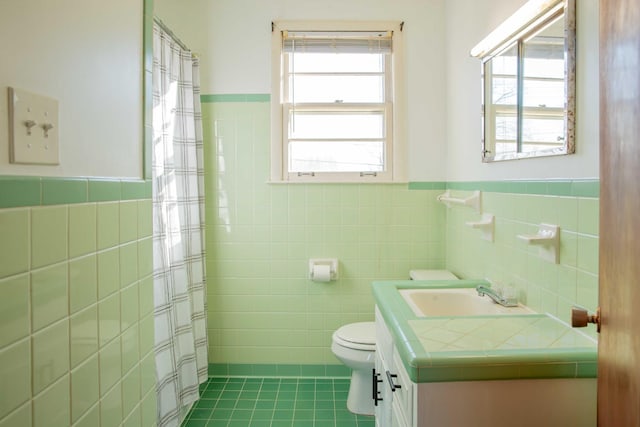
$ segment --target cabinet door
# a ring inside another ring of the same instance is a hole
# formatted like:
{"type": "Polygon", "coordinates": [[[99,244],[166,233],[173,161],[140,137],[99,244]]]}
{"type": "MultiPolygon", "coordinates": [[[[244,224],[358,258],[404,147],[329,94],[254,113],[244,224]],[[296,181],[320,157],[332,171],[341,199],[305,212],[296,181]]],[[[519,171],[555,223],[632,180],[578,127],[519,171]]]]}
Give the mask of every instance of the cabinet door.
{"type": "Polygon", "coordinates": [[[392,407],[391,422],[391,427],[412,427],[412,424],[405,418],[402,410],[399,406],[398,400],[394,399],[392,407]]]}
{"type": "MultiPolygon", "coordinates": [[[[378,400],[374,410],[375,411],[376,425],[380,427],[386,427],[391,426],[391,413],[392,397],[390,389],[387,382],[386,375],[387,368],[386,364],[380,355],[377,353],[375,363],[375,370],[376,378],[371,381],[379,381],[375,384],[377,385],[378,400]]],[[[374,392],[376,387],[372,385],[374,392]]]]}
{"type": "Polygon", "coordinates": [[[391,333],[379,311],[376,306],[376,373],[380,375],[376,378],[382,382],[377,383],[377,388],[382,399],[375,408],[376,426],[381,427],[412,427],[414,417],[413,413],[414,385],[410,380],[399,355],[395,347],[391,333]]]}
{"type": "Polygon", "coordinates": [[[408,425],[412,425],[414,421],[413,419],[414,407],[414,385],[411,381],[405,369],[399,354],[394,346],[393,353],[393,361],[391,374],[396,376],[389,378],[394,383],[390,385],[390,390],[394,388],[393,397],[394,403],[397,403],[398,410],[402,412],[402,416],[406,421],[408,425]]]}

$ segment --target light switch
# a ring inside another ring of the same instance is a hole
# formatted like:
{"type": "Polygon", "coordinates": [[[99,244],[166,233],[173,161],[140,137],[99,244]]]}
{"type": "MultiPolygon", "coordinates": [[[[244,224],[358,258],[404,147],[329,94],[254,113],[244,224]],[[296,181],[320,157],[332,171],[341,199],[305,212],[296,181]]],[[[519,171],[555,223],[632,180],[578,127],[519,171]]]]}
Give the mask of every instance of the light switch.
{"type": "Polygon", "coordinates": [[[59,144],[58,101],[54,99],[9,87],[9,116],[10,138],[10,162],[22,164],[40,164],[55,165],[59,164],[59,144]]]}

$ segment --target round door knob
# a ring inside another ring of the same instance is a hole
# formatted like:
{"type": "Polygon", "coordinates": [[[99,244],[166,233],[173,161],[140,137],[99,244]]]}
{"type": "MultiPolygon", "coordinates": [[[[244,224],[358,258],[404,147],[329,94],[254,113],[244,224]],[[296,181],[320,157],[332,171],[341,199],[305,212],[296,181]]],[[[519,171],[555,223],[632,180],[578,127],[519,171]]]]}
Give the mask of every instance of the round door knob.
{"type": "Polygon", "coordinates": [[[571,312],[571,327],[586,327],[589,323],[593,323],[597,325],[597,332],[600,332],[601,323],[600,320],[600,308],[598,308],[596,314],[589,314],[587,310],[579,307],[573,306],[571,312]]]}

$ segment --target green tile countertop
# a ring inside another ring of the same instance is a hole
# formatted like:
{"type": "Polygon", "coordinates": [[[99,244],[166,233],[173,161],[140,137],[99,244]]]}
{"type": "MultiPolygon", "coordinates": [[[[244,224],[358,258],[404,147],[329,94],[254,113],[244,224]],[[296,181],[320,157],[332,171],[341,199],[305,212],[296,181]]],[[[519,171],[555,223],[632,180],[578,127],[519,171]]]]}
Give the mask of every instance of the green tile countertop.
{"type": "Polygon", "coordinates": [[[557,378],[595,378],[597,374],[597,341],[548,314],[539,314],[427,317],[416,317],[399,292],[400,289],[421,288],[467,288],[489,283],[481,280],[437,281],[381,281],[373,283],[373,293],[378,307],[391,333],[404,365],[413,382],[434,382],[488,380],[557,378]]]}

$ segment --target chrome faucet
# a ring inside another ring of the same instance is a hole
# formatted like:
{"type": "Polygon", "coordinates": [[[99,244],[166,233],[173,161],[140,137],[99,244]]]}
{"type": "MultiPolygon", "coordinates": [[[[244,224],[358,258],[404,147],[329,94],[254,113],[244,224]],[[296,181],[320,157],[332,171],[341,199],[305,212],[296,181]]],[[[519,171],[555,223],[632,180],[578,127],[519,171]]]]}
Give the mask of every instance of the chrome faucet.
{"type": "Polygon", "coordinates": [[[495,302],[503,306],[508,307],[513,307],[518,305],[517,299],[514,294],[512,295],[505,296],[503,292],[498,292],[487,286],[483,285],[478,285],[476,288],[477,294],[481,297],[485,295],[491,298],[495,302]]]}

